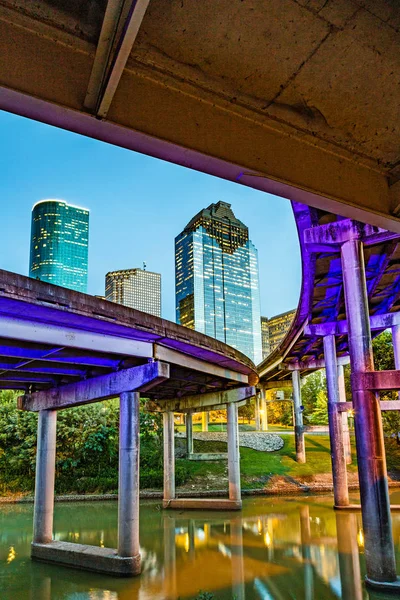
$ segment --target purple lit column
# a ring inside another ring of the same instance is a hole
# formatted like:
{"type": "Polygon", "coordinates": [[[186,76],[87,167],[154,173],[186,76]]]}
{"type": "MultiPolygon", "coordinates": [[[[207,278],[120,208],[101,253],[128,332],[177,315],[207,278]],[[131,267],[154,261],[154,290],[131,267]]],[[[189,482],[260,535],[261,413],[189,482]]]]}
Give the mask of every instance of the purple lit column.
{"type": "Polygon", "coordinates": [[[350,353],[352,369],[352,390],[360,491],[363,526],[365,537],[365,558],[368,579],[379,583],[396,581],[396,567],[393,542],[383,433],[379,399],[374,392],[364,389],[359,389],[355,382],[354,375],[374,370],[372,343],[370,329],[368,304],[362,243],[357,240],[349,240],[342,245],[341,252],[350,353]]]}
{"type": "Polygon", "coordinates": [[[333,484],[334,492],[334,503],[336,507],[347,506],[349,503],[346,464],[345,460],[343,438],[341,415],[338,410],[339,397],[337,367],[336,344],[334,335],[328,335],[323,337],[323,339],[328,398],[328,415],[331,455],[333,484]]]}
{"type": "Polygon", "coordinates": [[[306,463],[304,436],[301,402],[301,398],[300,375],[299,371],[295,370],[292,373],[293,396],[294,429],[296,452],[296,461],[300,463],[306,463]]]}
{"type": "Polygon", "coordinates": [[[43,410],[39,412],[38,423],[35,487],[34,514],[34,520],[33,543],[48,543],[52,541],[53,531],[54,495],[55,473],[56,435],[57,412],[54,410],[43,410]]]}
{"type": "Polygon", "coordinates": [[[134,557],[138,573],[140,569],[139,524],[139,412],[140,393],[136,392],[125,392],[120,394],[119,448],[119,482],[118,505],[118,555],[122,557],[134,557]]]}
{"type": "MultiPolygon", "coordinates": [[[[352,463],[351,445],[349,428],[348,415],[347,411],[341,412],[342,418],[342,423],[343,439],[345,458],[347,464],[352,463]]],[[[339,402],[346,402],[345,378],[344,377],[344,365],[337,365],[338,377],[339,402]]]]}
{"type": "Polygon", "coordinates": [[[164,448],[164,500],[167,501],[175,498],[175,459],[174,436],[174,415],[173,411],[163,412],[163,426],[164,438],[163,442],[164,448]]]}

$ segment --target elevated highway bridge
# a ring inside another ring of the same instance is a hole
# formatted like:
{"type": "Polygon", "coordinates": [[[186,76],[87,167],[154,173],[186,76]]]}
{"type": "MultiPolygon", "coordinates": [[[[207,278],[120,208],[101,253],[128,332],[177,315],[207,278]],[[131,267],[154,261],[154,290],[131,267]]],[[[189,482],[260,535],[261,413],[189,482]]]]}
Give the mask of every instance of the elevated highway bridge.
{"type": "MultiPolygon", "coordinates": [[[[303,286],[299,309],[288,339],[260,368],[261,381],[268,385],[289,377],[277,366],[293,367],[295,396],[299,405],[299,371],[324,364],[327,370],[333,468],[336,504],[346,505],[346,487],[338,404],[337,362],[350,355],[367,572],[370,585],[392,588],[397,586],[381,418],[377,390],[400,387],[399,372],[374,372],[371,334],[392,325],[397,349],[398,263],[397,236],[400,232],[400,136],[399,51],[400,5],[394,0],[257,0],[251,1],[213,0],[71,0],[0,0],[0,109],[37,120],[287,198],[293,202],[303,255],[303,286]]],[[[36,347],[39,365],[22,354],[19,369],[6,353],[3,357],[0,385],[27,388],[20,407],[39,410],[38,495],[35,513],[37,552],[63,552],[51,543],[51,502],[45,499],[51,488],[56,409],[71,401],[94,398],[115,387],[115,375],[100,363],[108,351],[91,354],[93,374],[102,372],[104,387],[91,388],[78,360],[82,346],[72,358],[65,339],[27,338],[32,353],[36,347]],[[53,348],[57,364],[47,365],[53,348]]],[[[209,355],[198,337],[183,348],[179,339],[165,344],[163,326],[152,332],[153,355],[140,357],[157,361],[150,367],[137,364],[127,368],[142,370],[129,391],[120,391],[124,428],[121,465],[138,458],[129,440],[137,439],[137,390],[151,387],[145,377],[154,377],[159,402],[171,401],[180,389],[184,397],[195,389],[206,394],[214,382],[219,394],[231,394],[224,387],[244,386],[237,379],[208,373],[210,379],[193,374],[199,371],[173,361],[172,350],[209,364],[222,353],[224,366],[243,376],[254,374],[254,367],[228,350],[214,347],[209,355]],[[162,357],[153,353],[157,344],[173,366],[174,384],[168,383],[162,357]],[[193,357],[189,347],[197,347],[193,357]]],[[[120,559],[128,558],[131,570],[138,571],[135,503],[130,502],[137,483],[129,468],[120,511],[122,517],[120,559]]],[[[172,410],[165,412],[166,464],[172,464],[172,410]]],[[[237,450],[231,452],[232,494],[237,494],[237,450]]],[[[115,354],[123,366],[138,360],[125,350],[115,354]]],[[[36,316],[38,298],[24,305],[29,318],[36,316]]],[[[82,318],[109,325],[108,318],[101,315],[82,318]]],[[[223,396],[235,425],[234,403],[223,396]]],[[[232,424],[231,449],[236,447],[237,427],[232,424]]],[[[167,467],[166,490],[173,490],[167,467]]],[[[5,339],[16,338],[9,329],[5,339]]],[[[63,320],[53,326],[63,330],[63,320]]]]}

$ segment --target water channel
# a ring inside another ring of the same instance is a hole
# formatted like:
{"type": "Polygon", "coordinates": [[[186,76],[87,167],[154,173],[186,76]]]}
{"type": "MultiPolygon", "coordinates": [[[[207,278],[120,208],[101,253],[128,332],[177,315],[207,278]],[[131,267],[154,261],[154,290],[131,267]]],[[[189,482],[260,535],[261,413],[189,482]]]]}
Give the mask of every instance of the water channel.
{"type": "MultiPolygon", "coordinates": [[[[118,579],[30,561],[33,506],[28,504],[0,505],[0,600],[140,600],[194,599],[202,592],[212,593],[215,600],[368,600],[381,600],[382,595],[368,594],[364,585],[363,533],[360,513],[339,513],[332,510],[332,497],[315,496],[286,498],[245,498],[242,513],[181,512],[163,511],[157,501],[141,501],[141,528],[140,535],[143,571],[141,576],[133,579],[118,579]]],[[[117,506],[115,502],[56,503],[55,518],[55,539],[114,548],[117,543],[117,506]]],[[[393,515],[393,528],[399,572],[400,560],[400,512],[393,515]]],[[[392,503],[400,504],[400,492],[394,492],[391,498],[392,503]]]]}

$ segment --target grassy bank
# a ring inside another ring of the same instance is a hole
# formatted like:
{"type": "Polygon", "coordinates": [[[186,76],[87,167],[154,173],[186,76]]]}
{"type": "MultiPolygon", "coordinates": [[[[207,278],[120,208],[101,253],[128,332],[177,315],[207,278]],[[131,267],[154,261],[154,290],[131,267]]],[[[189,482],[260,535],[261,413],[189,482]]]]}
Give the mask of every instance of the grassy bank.
{"type": "MultiPolygon", "coordinates": [[[[294,435],[283,434],[284,446],[280,451],[270,453],[261,452],[247,448],[240,447],[242,488],[250,490],[264,488],[276,489],[282,491],[289,486],[329,484],[331,480],[331,464],[329,440],[328,435],[305,435],[305,442],[307,462],[301,465],[295,461],[294,435]]],[[[227,486],[227,461],[190,461],[183,458],[176,461],[177,473],[183,474],[181,489],[187,491],[222,489],[227,486]]],[[[57,493],[100,493],[104,494],[117,492],[118,475],[116,470],[108,479],[102,479],[101,485],[96,485],[95,479],[87,486],[89,480],[82,480],[82,486],[75,485],[73,489],[60,489],[57,493]]],[[[400,480],[400,448],[394,440],[386,439],[387,462],[389,475],[393,480],[400,480]]],[[[204,453],[211,452],[227,452],[227,443],[194,440],[194,452],[204,453]]],[[[357,468],[355,450],[353,446],[353,462],[348,467],[349,483],[357,481],[357,468]]],[[[18,490],[8,490],[6,485],[0,485],[1,496],[14,495],[18,490]]],[[[158,480],[151,485],[141,485],[142,488],[161,489],[162,485],[158,480]]],[[[180,438],[175,441],[178,447],[184,448],[185,440],[180,438]]],[[[21,490],[29,495],[33,490],[21,490]]],[[[142,469],[144,476],[147,469],[142,469]]]]}
{"type": "MultiPolygon", "coordinates": [[[[273,476],[281,476],[303,482],[311,482],[319,475],[331,474],[331,464],[329,438],[327,435],[306,435],[305,440],[307,463],[302,465],[295,461],[295,445],[294,436],[281,434],[284,444],[282,449],[274,453],[260,452],[247,448],[240,447],[242,488],[256,488],[263,487],[273,476]]],[[[226,477],[227,465],[225,461],[208,462],[195,462],[182,459],[178,462],[190,471],[190,481],[221,481],[226,477]]],[[[226,444],[222,442],[209,442],[194,440],[194,452],[226,452],[226,444]]],[[[400,449],[390,447],[390,460],[394,468],[400,468],[400,449]],[[398,453],[392,458],[393,450],[398,453]]],[[[353,463],[348,466],[348,473],[355,473],[357,469],[354,448],[353,463]]]]}

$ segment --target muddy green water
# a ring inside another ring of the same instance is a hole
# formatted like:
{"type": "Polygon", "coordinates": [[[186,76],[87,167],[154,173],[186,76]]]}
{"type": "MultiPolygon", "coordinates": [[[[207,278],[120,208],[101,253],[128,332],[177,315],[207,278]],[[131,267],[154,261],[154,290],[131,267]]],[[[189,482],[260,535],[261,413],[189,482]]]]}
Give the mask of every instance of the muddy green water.
{"type": "MultiPolygon", "coordinates": [[[[201,591],[212,593],[215,599],[258,600],[328,600],[332,599],[363,600],[382,597],[369,595],[363,584],[364,574],[363,536],[360,513],[337,513],[332,510],[332,498],[318,497],[304,498],[258,498],[245,500],[242,513],[182,512],[163,511],[157,501],[141,502],[141,531],[142,575],[132,579],[119,579],[30,561],[30,549],[33,507],[29,505],[0,505],[0,600],[140,600],[195,599],[201,591]]],[[[55,539],[109,547],[117,547],[117,505],[113,502],[55,504],[55,539]]],[[[394,540],[399,564],[400,552],[400,513],[393,515],[394,540]]],[[[400,503],[400,492],[392,494],[392,503],[400,503]]]]}

